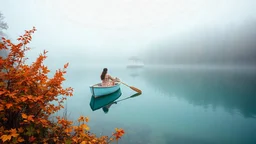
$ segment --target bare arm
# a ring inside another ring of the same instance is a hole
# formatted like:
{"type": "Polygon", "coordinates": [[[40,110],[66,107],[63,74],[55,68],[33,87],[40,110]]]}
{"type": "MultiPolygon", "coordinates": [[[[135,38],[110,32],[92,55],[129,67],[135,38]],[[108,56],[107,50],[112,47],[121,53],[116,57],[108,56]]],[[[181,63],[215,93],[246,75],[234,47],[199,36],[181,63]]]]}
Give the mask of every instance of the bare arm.
{"type": "Polygon", "coordinates": [[[109,75],[108,74],[109,79],[112,79],[110,80],[115,81],[115,79],[109,75]]]}

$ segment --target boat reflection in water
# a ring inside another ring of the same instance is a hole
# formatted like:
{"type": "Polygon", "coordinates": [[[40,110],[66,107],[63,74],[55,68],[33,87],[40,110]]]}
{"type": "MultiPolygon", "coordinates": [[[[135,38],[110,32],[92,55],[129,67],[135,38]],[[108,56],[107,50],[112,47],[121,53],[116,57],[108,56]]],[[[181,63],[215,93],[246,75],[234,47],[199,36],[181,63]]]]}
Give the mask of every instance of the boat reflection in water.
{"type": "Polygon", "coordinates": [[[94,98],[94,96],[91,96],[90,106],[93,111],[103,108],[102,109],[105,113],[109,113],[108,112],[110,108],[113,104],[116,104],[121,101],[126,100],[130,98],[133,98],[137,96],[141,95],[141,93],[136,93],[128,97],[118,100],[117,100],[122,94],[121,90],[120,89],[115,92],[111,94],[107,95],[103,97],[94,98]]]}

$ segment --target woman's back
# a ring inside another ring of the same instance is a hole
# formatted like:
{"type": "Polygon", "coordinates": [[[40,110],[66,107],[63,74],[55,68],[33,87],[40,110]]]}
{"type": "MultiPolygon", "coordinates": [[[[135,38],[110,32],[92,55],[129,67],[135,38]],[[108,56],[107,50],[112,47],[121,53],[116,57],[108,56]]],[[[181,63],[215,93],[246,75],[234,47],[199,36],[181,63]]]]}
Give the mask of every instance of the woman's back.
{"type": "Polygon", "coordinates": [[[110,80],[110,76],[107,74],[106,74],[104,79],[102,81],[102,86],[112,86],[112,84],[110,80]]]}
{"type": "Polygon", "coordinates": [[[115,79],[113,78],[108,74],[107,73],[107,68],[104,68],[102,74],[101,73],[102,86],[104,87],[109,86],[113,86],[115,83],[115,79]]]}

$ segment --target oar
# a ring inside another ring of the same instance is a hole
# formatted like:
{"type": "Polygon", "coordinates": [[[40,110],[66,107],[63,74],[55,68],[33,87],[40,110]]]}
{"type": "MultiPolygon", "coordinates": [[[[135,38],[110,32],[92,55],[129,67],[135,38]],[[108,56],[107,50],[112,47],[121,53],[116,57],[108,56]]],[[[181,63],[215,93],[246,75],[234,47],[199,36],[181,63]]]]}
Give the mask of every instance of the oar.
{"type": "Polygon", "coordinates": [[[137,94],[133,94],[133,95],[128,97],[114,102],[115,103],[125,100],[131,98],[141,95],[141,93],[135,93],[137,94]]]}
{"type": "Polygon", "coordinates": [[[141,93],[143,92],[139,89],[135,87],[131,86],[130,86],[126,84],[121,81],[118,82],[120,82],[126,86],[129,87],[133,90],[139,93],[141,93]]]}

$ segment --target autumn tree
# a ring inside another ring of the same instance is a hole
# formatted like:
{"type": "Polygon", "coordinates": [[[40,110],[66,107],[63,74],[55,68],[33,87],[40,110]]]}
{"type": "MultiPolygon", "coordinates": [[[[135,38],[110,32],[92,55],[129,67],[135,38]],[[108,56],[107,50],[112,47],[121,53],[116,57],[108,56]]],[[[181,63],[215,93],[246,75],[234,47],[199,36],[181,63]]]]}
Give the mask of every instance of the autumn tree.
{"type": "Polygon", "coordinates": [[[0,56],[0,137],[0,141],[4,143],[85,143],[103,143],[101,144],[109,143],[115,139],[118,140],[125,132],[121,129],[116,129],[116,132],[110,137],[106,136],[98,137],[91,133],[87,124],[89,120],[87,117],[81,116],[78,120],[78,125],[73,125],[73,122],[61,117],[56,117],[56,121],[50,121],[49,118],[53,114],[63,108],[64,108],[63,103],[67,97],[73,96],[73,88],[69,87],[63,89],[62,84],[65,80],[64,76],[67,71],[68,63],[63,66],[63,68],[56,70],[54,76],[51,78],[48,77],[49,69],[43,63],[47,56],[47,52],[45,49],[31,65],[26,64],[27,57],[24,55],[31,49],[27,46],[32,39],[32,35],[36,30],[35,26],[32,30],[25,31],[25,34],[19,37],[17,44],[12,43],[10,40],[3,37],[0,46],[0,50],[9,50],[8,56],[5,58],[0,56]]]}

